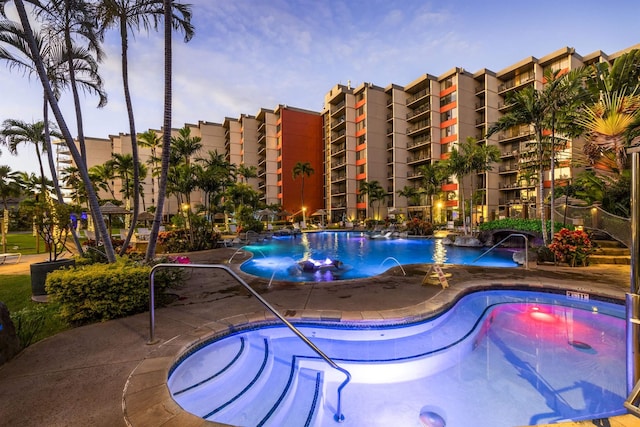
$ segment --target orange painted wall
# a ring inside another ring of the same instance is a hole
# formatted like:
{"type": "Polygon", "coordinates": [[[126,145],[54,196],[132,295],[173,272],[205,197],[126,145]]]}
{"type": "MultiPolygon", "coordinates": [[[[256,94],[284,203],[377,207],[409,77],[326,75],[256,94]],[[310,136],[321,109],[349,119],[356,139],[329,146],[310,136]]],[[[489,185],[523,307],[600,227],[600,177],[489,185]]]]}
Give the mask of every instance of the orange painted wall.
{"type": "Polygon", "coordinates": [[[304,202],[308,215],[319,209],[324,209],[323,190],[323,171],[322,115],[282,108],[281,112],[282,162],[282,204],[284,209],[292,213],[298,212],[301,208],[301,200],[302,180],[300,176],[293,181],[293,168],[297,162],[309,162],[314,170],[314,174],[304,177],[304,202]]]}

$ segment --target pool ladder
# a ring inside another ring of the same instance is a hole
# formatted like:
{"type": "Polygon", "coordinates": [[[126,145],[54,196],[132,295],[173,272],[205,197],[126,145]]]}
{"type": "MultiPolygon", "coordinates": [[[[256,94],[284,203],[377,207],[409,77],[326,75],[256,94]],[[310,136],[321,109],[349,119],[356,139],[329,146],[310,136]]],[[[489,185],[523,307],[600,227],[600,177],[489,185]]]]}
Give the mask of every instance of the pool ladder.
{"type": "Polygon", "coordinates": [[[183,264],[161,263],[155,265],[151,270],[149,284],[149,339],[148,344],[155,344],[159,341],[155,339],[155,317],[154,278],[157,270],[165,268],[203,268],[210,269],[212,268],[224,270],[246,289],[266,308],[306,344],[310,348],[333,368],[343,373],[347,377],[340,385],[337,390],[337,400],[336,413],[333,418],[337,422],[342,422],[345,418],[341,408],[341,396],[343,388],[351,381],[351,374],[345,369],[338,365],[314,344],[298,329],[285,318],[272,306],[231,269],[228,266],[215,264],[183,264]]]}
{"type": "Polygon", "coordinates": [[[494,245],[489,249],[473,260],[471,263],[472,264],[490,252],[501,244],[508,239],[512,237],[522,237],[525,242],[525,260],[524,265],[525,269],[528,269],[528,238],[526,235],[517,233],[512,233],[494,245]]]}

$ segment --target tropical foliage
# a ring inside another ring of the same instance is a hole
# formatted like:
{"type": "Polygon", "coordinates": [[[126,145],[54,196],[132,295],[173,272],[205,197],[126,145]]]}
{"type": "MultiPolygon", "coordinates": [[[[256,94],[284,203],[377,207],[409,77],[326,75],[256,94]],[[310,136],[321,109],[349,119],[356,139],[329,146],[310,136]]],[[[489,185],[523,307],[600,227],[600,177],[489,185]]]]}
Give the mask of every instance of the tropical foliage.
{"type": "Polygon", "coordinates": [[[595,249],[588,233],[582,230],[570,230],[566,228],[562,228],[561,230],[554,234],[552,242],[548,246],[550,250],[554,253],[558,260],[566,262],[571,266],[584,266],[588,265],[588,256],[593,253],[595,249]]]}

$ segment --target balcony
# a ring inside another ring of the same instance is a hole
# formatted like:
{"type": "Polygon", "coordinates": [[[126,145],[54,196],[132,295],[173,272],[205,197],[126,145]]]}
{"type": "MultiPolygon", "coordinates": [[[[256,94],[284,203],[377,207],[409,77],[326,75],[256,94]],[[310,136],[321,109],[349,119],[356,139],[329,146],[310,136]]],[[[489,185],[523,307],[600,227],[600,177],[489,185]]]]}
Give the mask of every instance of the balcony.
{"type": "Polygon", "coordinates": [[[425,97],[429,96],[427,89],[424,89],[412,95],[406,99],[406,104],[409,108],[410,107],[414,104],[416,104],[420,101],[424,99],[425,97]]]}
{"type": "Polygon", "coordinates": [[[407,136],[423,131],[429,128],[430,126],[430,120],[423,120],[411,126],[407,127],[407,128],[406,132],[407,136]]]}
{"type": "Polygon", "coordinates": [[[430,111],[430,105],[431,104],[427,103],[414,110],[407,113],[406,116],[407,121],[413,121],[418,120],[427,116],[430,111]]]}
{"type": "Polygon", "coordinates": [[[512,79],[507,81],[503,83],[498,86],[498,93],[500,94],[527,84],[533,81],[535,76],[533,71],[520,75],[517,79],[512,79]]]}
{"type": "Polygon", "coordinates": [[[414,138],[408,142],[407,147],[409,149],[410,149],[426,145],[431,144],[431,138],[429,134],[424,134],[414,138]]]}
{"type": "Polygon", "coordinates": [[[431,157],[429,153],[424,153],[416,155],[407,157],[407,163],[411,165],[412,164],[423,162],[427,160],[430,160],[431,157]]]}
{"type": "Polygon", "coordinates": [[[332,131],[337,131],[337,130],[345,127],[346,125],[345,116],[342,116],[335,120],[332,120],[331,123],[331,127],[332,131]]]}
{"type": "Polygon", "coordinates": [[[336,115],[340,112],[345,109],[345,102],[343,99],[341,102],[335,105],[332,105],[330,109],[330,113],[332,117],[336,115]]]}

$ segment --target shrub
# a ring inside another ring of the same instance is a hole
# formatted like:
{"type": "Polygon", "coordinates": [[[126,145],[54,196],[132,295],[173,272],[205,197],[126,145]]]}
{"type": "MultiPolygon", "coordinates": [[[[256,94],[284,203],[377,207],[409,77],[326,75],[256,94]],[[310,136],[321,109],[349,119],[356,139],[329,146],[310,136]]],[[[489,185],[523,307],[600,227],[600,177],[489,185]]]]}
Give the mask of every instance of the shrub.
{"type": "MultiPolygon", "coordinates": [[[[479,227],[480,231],[501,230],[516,230],[537,233],[541,235],[542,230],[541,221],[537,219],[504,218],[506,219],[502,219],[480,223],[479,227]]],[[[556,222],[554,228],[556,230],[561,230],[564,226],[562,223],[556,222]]],[[[547,228],[550,226],[547,220],[547,228]]]]}
{"type": "Polygon", "coordinates": [[[30,308],[26,307],[11,314],[11,318],[14,324],[15,330],[20,342],[21,348],[26,348],[34,342],[37,335],[43,330],[47,318],[50,314],[46,305],[39,305],[30,308]]]}
{"type": "Polygon", "coordinates": [[[564,228],[555,234],[552,241],[548,247],[556,256],[559,260],[566,262],[571,266],[582,265],[587,265],[588,261],[588,256],[593,253],[595,249],[588,234],[581,230],[571,230],[564,228]]]}
{"type": "Polygon", "coordinates": [[[433,226],[431,222],[422,220],[418,218],[413,218],[412,220],[406,223],[406,230],[409,234],[416,235],[429,235],[433,234],[433,226]]]}
{"type": "MultiPolygon", "coordinates": [[[[94,264],[66,270],[59,270],[51,273],[47,276],[46,289],[51,300],[60,304],[60,314],[63,320],[76,325],[108,320],[147,311],[149,301],[149,282],[150,266],[135,263],[126,258],[119,258],[116,263],[108,264],[94,264]]],[[[157,275],[156,289],[160,294],[170,285],[181,284],[181,273],[172,272],[171,274],[157,275]]]]}

